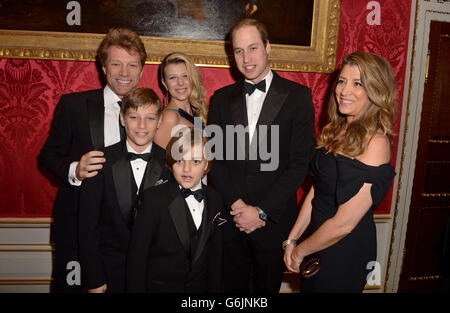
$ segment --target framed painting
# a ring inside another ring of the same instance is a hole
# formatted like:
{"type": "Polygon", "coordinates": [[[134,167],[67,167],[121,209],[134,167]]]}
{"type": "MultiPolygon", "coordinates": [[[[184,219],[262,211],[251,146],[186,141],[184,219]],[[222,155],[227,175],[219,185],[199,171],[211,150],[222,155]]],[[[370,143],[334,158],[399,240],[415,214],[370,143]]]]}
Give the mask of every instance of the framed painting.
{"type": "Polygon", "coordinates": [[[332,72],[335,68],[340,12],[340,0],[150,0],[96,0],[63,1],[41,0],[34,1],[24,0],[3,0],[0,4],[0,58],[22,58],[90,61],[95,60],[96,49],[108,28],[113,26],[128,27],[140,34],[148,53],[147,64],[158,64],[166,54],[175,51],[181,51],[191,55],[198,66],[229,67],[233,60],[228,32],[235,22],[245,17],[260,19],[268,28],[272,49],[270,57],[271,68],[278,70],[313,72],[332,72]]]}

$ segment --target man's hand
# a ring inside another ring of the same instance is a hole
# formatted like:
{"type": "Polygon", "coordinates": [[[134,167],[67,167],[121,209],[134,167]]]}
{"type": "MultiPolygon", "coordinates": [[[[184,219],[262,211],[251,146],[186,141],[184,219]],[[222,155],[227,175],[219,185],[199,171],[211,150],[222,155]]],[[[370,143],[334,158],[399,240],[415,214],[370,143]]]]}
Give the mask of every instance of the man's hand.
{"type": "Polygon", "coordinates": [[[231,206],[231,209],[234,210],[235,210],[242,207],[248,205],[240,198],[234,202],[231,206]]]}
{"type": "Polygon", "coordinates": [[[98,174],[98,170],[99,170],[103,167],[102,164],[107,160],[103,157],[104,153],[103,152],[94,150],[89,152],[88,152],[82,156],[78,164],[77,165],[75,173],[78,180],[83,181],[84,179],[92,177],[98,174]]]}
{"type": "Polygon", "coordinates": [[[97,288],[92,289],[88,289],[88,293],[105,293],[107,288],[107,284],[105,284],[97,288]]]}
{"type": "Polygon", "coordinates": [[[245,205],[238,208],[234,209],[229,213],[234,216],[233,220],[240,231],[244,231],[247,234],[253,233],[251,232],[266,225],[266,222],[259,218],[259,212],[256,207],[252,206],[245,205]]]}

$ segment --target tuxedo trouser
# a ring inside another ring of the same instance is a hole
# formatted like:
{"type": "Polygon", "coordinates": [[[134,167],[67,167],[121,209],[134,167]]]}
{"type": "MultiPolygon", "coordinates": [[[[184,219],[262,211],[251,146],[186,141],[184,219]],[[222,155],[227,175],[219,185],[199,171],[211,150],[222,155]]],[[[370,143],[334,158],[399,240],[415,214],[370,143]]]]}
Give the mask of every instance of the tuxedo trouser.
{"type": "Polygon", "coordinates": [[[78,236],[78,222],[77,224],[78,217],[71,215],[62,215],[55,211],[55,218],[53,224],[52,235],[55,246],[54,255],[53,277],[52,286],[52,292],[61,293],[77,293],[81,292],[81,269],[79,263],[78,236]]]}
{"type": "Polygon", "coordinates": [[[251,292],[250,283],[251,282],[253,293],[279,293],[285,267],[283,259],[283,251],[279,245],[275,247],[265,247],[263,243],[252,241],[250,237],[246,234],[237,230],[237,232],[230,241],[224,241],[224,293],[247,293],[251,292]]]}

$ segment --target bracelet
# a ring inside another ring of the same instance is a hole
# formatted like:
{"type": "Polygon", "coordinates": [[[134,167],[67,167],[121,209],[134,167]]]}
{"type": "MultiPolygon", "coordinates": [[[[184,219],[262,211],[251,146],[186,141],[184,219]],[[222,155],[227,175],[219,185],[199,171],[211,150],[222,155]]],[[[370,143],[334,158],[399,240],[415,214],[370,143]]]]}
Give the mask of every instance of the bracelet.
{"type": "Polygon", "coordinates": [[[282,249],[285,250],[286,246],[290,244],[294,244],[295,245],[297,244],[297,240],[295,239],[289,239],[282,242],[282,249]]]}

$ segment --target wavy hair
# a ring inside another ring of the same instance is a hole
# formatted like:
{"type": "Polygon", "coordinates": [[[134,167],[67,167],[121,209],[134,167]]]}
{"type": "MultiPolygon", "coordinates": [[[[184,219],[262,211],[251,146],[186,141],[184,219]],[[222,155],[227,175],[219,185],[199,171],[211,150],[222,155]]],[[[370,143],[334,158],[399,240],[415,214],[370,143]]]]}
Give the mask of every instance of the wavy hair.
{"type": "MultiPolygon", "coordinates": [[[[206,99],[206,89],[204,85],[199,71],[195,64],[191,58],[185,54],[181,52],[174,52],[167,55],[163,60],[160,67],[160,74],[161,80],[165,81],[165,68],[170,64],[177,64],[181,63],[185,64],[191,86],[191,93],[189,97],[189,101],[191,106],[193,110],[202,120],[206,126],[207,119],[208,107],[206,99]]],[[[166,103],[169,97],[168,90],[166,93],[166,103]]]]}
{"type": "Polygon", "coordinates": [[[328,111],[329,121],[322,130],[317,139],[318,148],[324,147],[335,154],[338,152],[351,157],[356,157],[364,152],[370,139],[377,131],[381,130],[389,139],[392,143],[392,136],[394,135],[393,124],[397,102],[396,99],[397,95],[395,77],[390,63],[384,58],[375,54],[357,51],[346,56],[341,67],[341,71],[345,65],[357,66],[359,68],[361,81],[363,87],[367,94],[370,104],[366,110],[358,120],[353,121],[347,125],[346,120],[346,116],[339,112],[335,91],[336,86],[339,76],[333,84],[333,93],[329,100],[328,111]],[[345,135],[337,137],[344,129],[345,135]]]}
{"type": "Polygon", "coordinates": [[[118,27],[114,28],[110,28],[107,34],[103,39],[100,44],[97,50],[97,57],[101,64],[105,67],[108,56],[108,51],[109,47],[113,46],[117,46],[123,48],[129,53],[138,53],[140,58],[141,70],[144,67],[147,56],[144,44],[138,34],[131,30],[127,28],[121,28],[118,27]]]}

